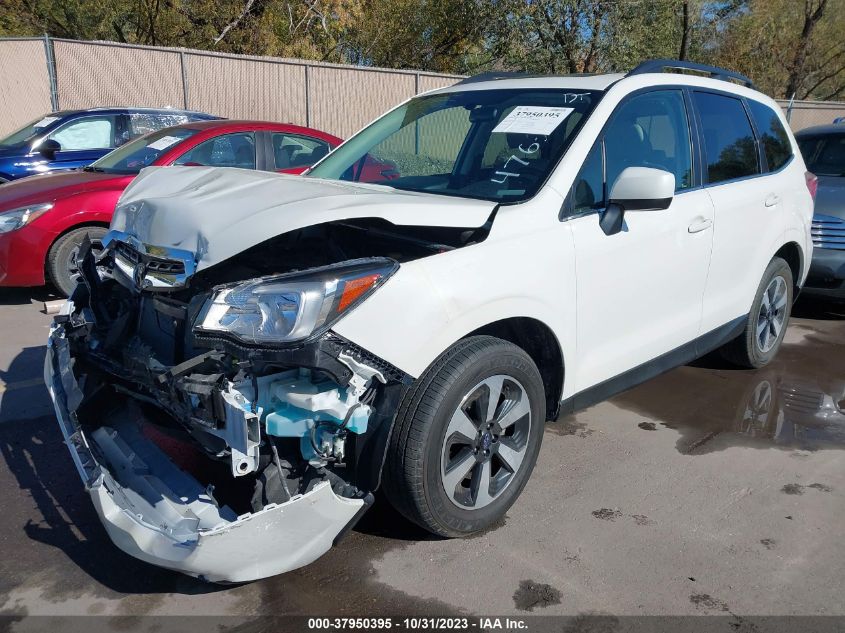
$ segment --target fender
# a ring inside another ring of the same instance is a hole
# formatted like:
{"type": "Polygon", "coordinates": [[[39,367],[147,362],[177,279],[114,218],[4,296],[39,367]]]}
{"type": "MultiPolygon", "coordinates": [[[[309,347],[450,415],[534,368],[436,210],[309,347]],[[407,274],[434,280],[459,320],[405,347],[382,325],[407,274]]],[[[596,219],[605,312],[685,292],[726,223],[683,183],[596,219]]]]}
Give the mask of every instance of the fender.
{"type": "Polygon", "coordinates": [[[800,260],[799,268],[800,272],[800,278],[794,280],[797,286],[802,287],[806,280],[809,270],[811,264],[813,244],[809,236],[809,227],[807,235],[803,234],[796,228],[788,228],[785,232],[782,246],[791,243],[795,243],[799,250],[800,260]]]}
{"type": "MultiPolygon", "coordinates": [[[[404,264],[387,283],[333,327],[337,333],[390,363],[412,377],[419,377],[436,358],[461,338],[491,323],[514,317],[528,317],[545,324],[555,334],[564,358],[573,358],[576,338],[574,301],[557,307],[551,300],[558,296],[575,297],[575,280],[573,275],[561,274],[559,286],[550,294],[548,281],[528,272],[527,268],[537,266],[537,259],[547,259],[540,265],[549,269],[565,271],[573,269],[574,252],[570,249],[537,247],[538,242],[560,240],[561,232],[548,232],[531,240],[501,240],[494,248],[503,250],[500,256],[489,257],[489,252],[494,246],[490,239],[484,245],[484,257],[476,257],[472,246],[404,264]],[[544,255],[514,252],[529,245],[544,255]],[[396,305],[404,307],[400,318],[396,318],[396,305]]],[[[575,376],[574,367],[568,366],[567,376],[575,376]]],[[[569,391],[572,380],[566,380],[564,395],[569,391]]]]}

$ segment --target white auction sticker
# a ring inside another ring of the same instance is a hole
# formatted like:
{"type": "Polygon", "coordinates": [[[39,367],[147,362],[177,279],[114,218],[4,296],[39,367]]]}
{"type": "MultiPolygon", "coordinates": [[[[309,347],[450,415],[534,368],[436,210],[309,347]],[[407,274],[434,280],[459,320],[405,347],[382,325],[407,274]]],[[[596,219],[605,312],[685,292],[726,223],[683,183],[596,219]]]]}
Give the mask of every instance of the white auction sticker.
{"type": "Polygon", "coordinates": [[[169,136],[165,136],[149,144],[148,147],[155,150],[164,150],[181,140],[177,137],[169,136]]]}
{"type": "Polygon", "coordinates": [[[34,124],[33,128],[44,128],[55,122],[59,120],[59,117],[46,117],[34,124]]]}
{"type": "Polygon", "coordinates": [[[494,133],[534,134],[548,136],[573,112],[574,108],[561,107],[517,106],[493,129],[494,133]]]}

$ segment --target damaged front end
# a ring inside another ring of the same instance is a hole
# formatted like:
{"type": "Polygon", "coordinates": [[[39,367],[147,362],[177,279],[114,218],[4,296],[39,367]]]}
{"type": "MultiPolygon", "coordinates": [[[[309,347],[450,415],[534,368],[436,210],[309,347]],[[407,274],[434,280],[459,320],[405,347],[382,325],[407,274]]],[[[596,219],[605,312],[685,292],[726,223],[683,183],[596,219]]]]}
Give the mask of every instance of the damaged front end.
{"type": "MultiPolygon", "coordinates": [[[[104,250],[96,254],[88,248],[82,260],[83,281],[53,323],[44,374],[63,434],[79,473],[114,544],[141,560],[216,582],[245,582],[295,569],[320,557],[367,510],[377,489],[388,436],[401,392],[410,379],[403,372],[332,332],[331,324],[389,278],[400,264],[383,253],[336,263],[324,262],[298,273],[302,259],[290,258],[287,269],[268,271],[259,252],[195,274],[191,253],[144,245],[127,234],[112,231],[104,241],[104,250]],[[261,276],[245,276],[245,268],[261,276]]],[[[283,242],[270,246],[293,253],[283,242]]]]}

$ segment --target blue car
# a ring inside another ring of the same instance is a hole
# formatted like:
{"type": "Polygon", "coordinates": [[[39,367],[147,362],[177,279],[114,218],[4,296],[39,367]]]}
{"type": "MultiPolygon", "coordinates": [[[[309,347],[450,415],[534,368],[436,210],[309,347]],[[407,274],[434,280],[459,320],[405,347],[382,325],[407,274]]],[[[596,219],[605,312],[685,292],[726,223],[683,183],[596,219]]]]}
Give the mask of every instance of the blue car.
{"type": "Polygon", "coordinates": [[[0,140],[0,184],[30,175],[47,173],[51,171],[85,167],[129,140],[156,130],[193,121],[209,120],[221,118],[208,114],[172,109],[124,108],[96,108],[85,110],[69,110],[54,112],[38,118],[0,140]]]}

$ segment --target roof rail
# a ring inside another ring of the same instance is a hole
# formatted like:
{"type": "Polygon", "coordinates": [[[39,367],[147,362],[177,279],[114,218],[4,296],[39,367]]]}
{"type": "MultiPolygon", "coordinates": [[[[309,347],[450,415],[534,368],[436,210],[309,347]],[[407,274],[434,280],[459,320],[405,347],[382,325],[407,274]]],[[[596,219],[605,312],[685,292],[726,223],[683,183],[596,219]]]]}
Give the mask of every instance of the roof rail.
{"type": "Polygon", "coordinates": [[[598,73],[578,73],[556,74],[548,74],[528,73],[508,71],[492,71],[482,73],[468,77],[459,81],[456,85],[466,84],[489,81],[512,79],[526,79],[556,77],[579,77],[594,76],[598,73]]]}
{"type": "Polygon", "coordinates": [[[722,68],[693,62],[667,59],[655,59],[642,62],[625,76],[629,76],[647,73],[663,73],[666,69],[675,70],[687,70],[706,74],[712,78],[739,83],[747,87],[754,89],[755,87],[751,79],[744,75],[722,68]]]}
{"type": "Polygon", "coordinates": [[[460,85],[488,81],[510,79],[525,78],[536,77],[537,75],[522,72],[502,71],[491,71],[482,73],[465,78],[455,84],[456,85],[460,85]]]}

